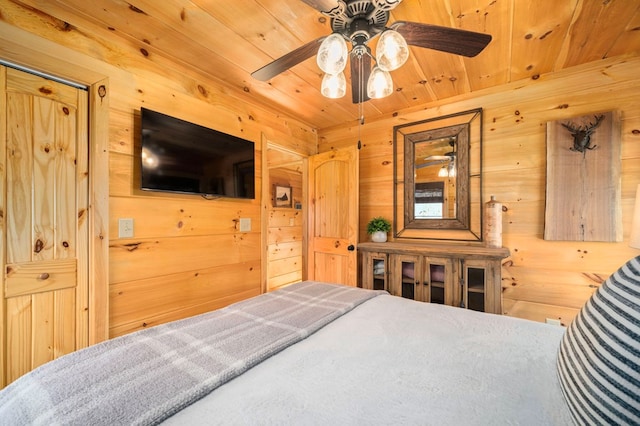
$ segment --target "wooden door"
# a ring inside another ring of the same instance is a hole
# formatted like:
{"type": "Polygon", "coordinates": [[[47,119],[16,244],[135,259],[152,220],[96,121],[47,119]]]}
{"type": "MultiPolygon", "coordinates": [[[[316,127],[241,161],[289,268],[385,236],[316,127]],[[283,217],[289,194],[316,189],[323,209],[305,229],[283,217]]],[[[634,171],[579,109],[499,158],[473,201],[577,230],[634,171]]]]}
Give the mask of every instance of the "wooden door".
{"type": "Polygon", "coordinates": [[[357,253],[356,249],[358,234],[358,150],[354,147],[319,154],[309,158],[309,213],[308,230],[309,248],[307,278],[312,280],[357,286],[357,253]]]}
{"type": "Polygon", "coordinates": [[[5,164],[5,175],[1,182],[3,210],[6,214],[2,234],[3,283],[2,288],[2,352],[4,370],[1,379],[4,386],[35,367],[88,344],[88,141],[88,95],[85,91],[10,68],[0,67],[1,119],[7,124],[0,135],[0,163],[5,164]]]}

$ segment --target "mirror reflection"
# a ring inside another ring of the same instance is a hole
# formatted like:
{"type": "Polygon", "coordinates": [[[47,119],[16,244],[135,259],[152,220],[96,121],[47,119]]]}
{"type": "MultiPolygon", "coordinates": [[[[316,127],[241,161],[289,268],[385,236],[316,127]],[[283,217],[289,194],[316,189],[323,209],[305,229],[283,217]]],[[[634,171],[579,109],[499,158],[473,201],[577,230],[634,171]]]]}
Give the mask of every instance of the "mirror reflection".
{"type": "Polygon", "coordinates": [[[414,164],[415,171],[414,196],[414,219],[433,219],[456,218],[456,153],[457,137],[456,135],[429,141],[416,142],[414,164]]]}

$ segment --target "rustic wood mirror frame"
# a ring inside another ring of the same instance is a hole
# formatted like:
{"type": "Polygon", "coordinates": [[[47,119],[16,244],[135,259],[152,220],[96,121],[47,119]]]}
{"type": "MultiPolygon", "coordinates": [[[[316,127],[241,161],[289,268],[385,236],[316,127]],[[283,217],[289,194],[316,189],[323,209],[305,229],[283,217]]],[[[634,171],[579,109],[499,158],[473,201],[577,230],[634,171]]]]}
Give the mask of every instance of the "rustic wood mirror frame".
{"type": "Polygon", "coordinates": [[[456,240],[467,241],[482,241],[482,215],[482,108],[472,110],[400,125],[394,127],[394,217],[393,230],[395,238],[456,240]],[[450,138],[456,141],[457,147],[456,157],[455,214],[453,218],[432,219],[415,218],[415,143],[439,139],[450,138]]]}

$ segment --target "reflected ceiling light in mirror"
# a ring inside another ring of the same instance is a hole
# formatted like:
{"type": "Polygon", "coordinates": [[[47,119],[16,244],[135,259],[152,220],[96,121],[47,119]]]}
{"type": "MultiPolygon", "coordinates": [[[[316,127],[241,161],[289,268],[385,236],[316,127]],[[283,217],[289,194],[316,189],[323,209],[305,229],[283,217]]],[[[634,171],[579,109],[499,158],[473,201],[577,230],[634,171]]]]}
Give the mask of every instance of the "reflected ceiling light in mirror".
{"type": "Polygon", "coordinates": [[[451,178],[451,177],[455,177],[456,175],[455,158],[454,160],[453,158],[448,167],[447,175],[451,178]]]}

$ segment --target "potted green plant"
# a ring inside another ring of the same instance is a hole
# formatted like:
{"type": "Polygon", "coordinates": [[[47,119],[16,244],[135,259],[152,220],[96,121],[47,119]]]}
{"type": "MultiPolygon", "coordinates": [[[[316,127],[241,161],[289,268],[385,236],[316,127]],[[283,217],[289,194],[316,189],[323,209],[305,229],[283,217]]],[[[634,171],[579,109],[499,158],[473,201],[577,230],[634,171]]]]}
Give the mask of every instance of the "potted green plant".
{"type": "Polygon", "coordinates": [[[367,232],[371,237],[372,242],[383,242],[387,241],[387,234],[391,229],[391,223],[383,217],[379,216],[371,219],[367,225],[367,232]]]}

